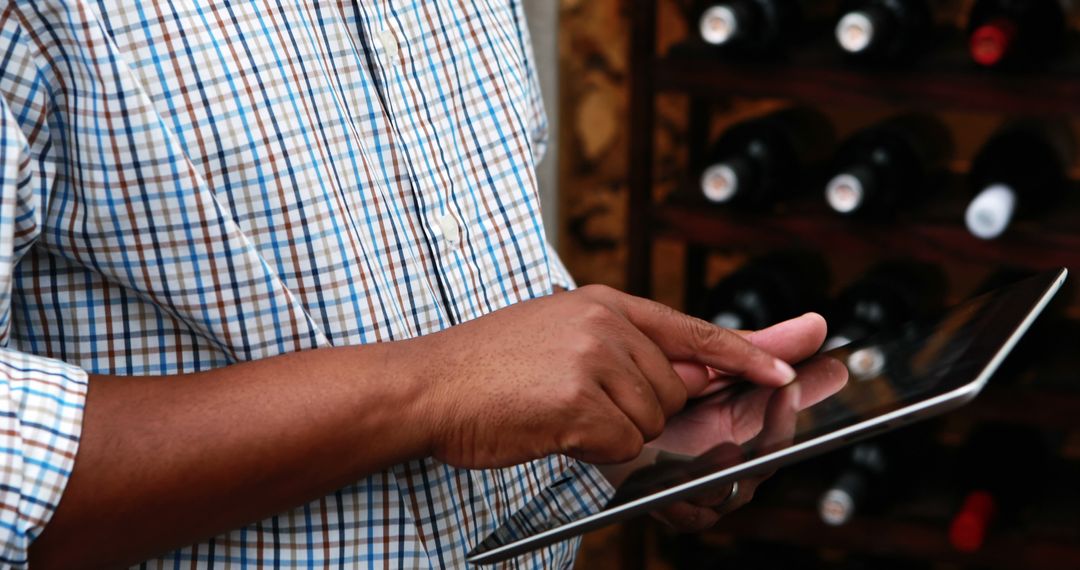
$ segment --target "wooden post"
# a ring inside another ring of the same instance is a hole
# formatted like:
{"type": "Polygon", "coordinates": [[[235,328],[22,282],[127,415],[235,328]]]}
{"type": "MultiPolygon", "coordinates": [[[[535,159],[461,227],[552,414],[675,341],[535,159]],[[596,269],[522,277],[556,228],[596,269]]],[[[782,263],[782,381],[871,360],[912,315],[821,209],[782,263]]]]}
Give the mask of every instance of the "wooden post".
{"type": "Polygon", "coordinates": [[[656,27],[657,9],[656,0],[633,0],[631,9],[630,76],[630,105],[629,184],[627,232],[628,262],[627,289],[634,294],[647,297],[651,294],[652,264],[651,214],[653,189],[653,153],[655,130],[655,108],[653,75],[656,56],[656,27]]]}
{"type": "MultiPolygon", "coordinates": [[[[646,297],[651,295],[652,267],[652,230],[651,210],[653,203],[653,159],[655,128],[655,108],[653,74],[656,57],[657,9],[656,0],[632,0],[631,5],[630,80],[630,122],[627,238],[628,256],[627,290],[633,294],[646,297]]],[[[645,570],[646,544],[648,520],[638,518],[624,523],[621,531],[620,568],[627,570],[645,570]]]]}
{"type": "MultiPolygon", "coordinates": [[[[687,138],[688,146],[688,166],[691,173],[703,165],[706,155],[709,136],[710,104],[699,96],[693,96],[690,101],[687,138]]],[[[709,249],[699,244],[687,243],[685,247],[684,272],[684,289],[683,310],[692,313],[700,306],[706,287],[706,277],[705,266],[709,249]]]]}

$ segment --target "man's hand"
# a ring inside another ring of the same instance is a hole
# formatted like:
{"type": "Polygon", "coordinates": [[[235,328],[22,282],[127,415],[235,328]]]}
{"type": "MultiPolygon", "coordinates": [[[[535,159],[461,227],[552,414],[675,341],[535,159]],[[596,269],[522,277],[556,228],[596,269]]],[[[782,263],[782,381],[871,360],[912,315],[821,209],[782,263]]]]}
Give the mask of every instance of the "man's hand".
{"type": "Polygon", "coordinates": [[[740,335],[677,312],[665,306],[596,285],[516,305],[423,339],[422,356],[430,366],[431,389],[427,390],[422,408],[431,420],[432,454],[439,460],[464,468],[504,467],[558,452],[592,463],[611,463],[630,460],[639,454],[644,444],[662,434],[667,418],[681,409],[692,392],[672,366],[673,361],[694,362],[765,386],[780,387],[795,379],[793,368],[740,335]]]}
{"type": "MultiPolygon", "coordinates": [[[[745,382],[739,379],[702,371],[687,373],[688,363],[681,363],[676,367],[679,373],[690,378],[708,374],[712,377],[703,385],[701,380],[687,379],[686,383],[700,386],[694,395],[698,400],[693,407],[671,419],[664,432],[651,446],[669,452],[686,455],[697,455],[723,442],[731,442],[741,446],[758,435],[762,428],[766,408],[774,390],[746,390],[745,382]]],[[[826,333],[826,324],[821,316],[811,313],[760,331],[739,333],[756,346],[793,364],[805,361],[818,352],[826,333]]],[[[803,392],[799,409],[805,409],[837,391],[846,382],[847,374],[843,364],[833,359],[816,362],[808,369],[800,369],[800,377],[796,384],[800,384],[803,392]]]]}
{"type": "MultiPolygon", "coordinates": [[[[676,365],[679,372],[691,385],[700,386],[704,397],[690,409],[671,419],[664,433],[648,447],[656,450],[695,456],[725,444],[737,449],[754,441],[766,446],[775,445],[793,434],[795,413],[808,408],[837,392],[848,380],[846,368],[836,359],[820,357],[800,369],[800,378],[782,390],[745,390],[739,381],[687,363],[676,365]]],[[[681,502],[653,515],[680,531],[698,531],[711,527],[724,515],[748,503],[767,475],[740,481],[738,491],[729,499],[730,487],[710,496],[702,496],[691,502],[681,502]]],[[[809,314],[761,331],[741,334],[757,346],[795,364],[816,353],[826,334],[825,322],[819,315],[809,314]]]]}

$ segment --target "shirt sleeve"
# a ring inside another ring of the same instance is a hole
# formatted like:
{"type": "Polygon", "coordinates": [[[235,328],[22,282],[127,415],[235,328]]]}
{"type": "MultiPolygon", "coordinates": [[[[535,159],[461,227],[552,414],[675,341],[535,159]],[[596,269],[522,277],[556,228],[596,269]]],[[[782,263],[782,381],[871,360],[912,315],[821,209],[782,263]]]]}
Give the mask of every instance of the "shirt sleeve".
{"type": "Polygon", "coordinates": [[[514,7],[521,52],[527,78],[526,87],[528,102],[528,111],[526,116],[532,150],[535,163],[539,164],[546,153],[549,141],[549,124],[547,116],[539,77],[535,62],[535,56],[523,5],[520,1],[515,3],[514,7]]]}
{"type": "Polygon", "coordinates": [[[556,250],[550,243],[547,243],[548,258],[550,268],[552,285],[567,290],[572,290],[578,286],[556,250]]]}
{"type": "MultiPolygon", "coordinates": [[[[484,550],[528,537],[581,519],[600,512],[610,501],[616,491],[595,466],[567,458],[569,464],[557,479],[519,510],[501,523],[495,532],[476,548],[484,550]]],[[[580,542],[580,536],[571,539],[571,550],[576,551],[580,542]]],[[[520,559],[523,566],[528,564],[528,554],[520,559]]]]}
{"type": "Polygon", "coordinates": [[[48,195],[54,179],[52,165],[47,158],[50,148],[45,110],[47,98],[45,84],[12,21],[0,15],[0,52],[4,59],[0,71],[0,568],[26,568],[29,544],[41,533],[55,511],[72,471],[80,435],[88,375],[75,366],[12,349],[11,339],[13,280],[16,263],[38,238],[44,220],[48,195]]]}

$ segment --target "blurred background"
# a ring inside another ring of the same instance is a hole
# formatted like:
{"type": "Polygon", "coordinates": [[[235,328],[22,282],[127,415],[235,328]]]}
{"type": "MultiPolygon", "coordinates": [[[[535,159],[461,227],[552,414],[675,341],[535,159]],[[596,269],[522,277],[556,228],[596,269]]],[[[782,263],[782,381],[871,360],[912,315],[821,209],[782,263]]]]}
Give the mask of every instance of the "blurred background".
{"type": "MultiPolygon", "coordinates": [[[[543,177],[552,238],[579,284],[603,283],[644,295],[725,326],[756,329],[813,309],[828,315],[835,345],[928,313],[1038,270],[1064,266],[1080,271],[1080,174],[1074,138],[1080,123],[1080,18],[1072,2],[1057,0],[590,0],[562,0],[559,5],[528,2],[553,120],[552,142],[543,177]]],[[[588,535],[577,568],[837,568],[1080,568],[1080,332],[1075,292],[1071,289],[1031,333],[975,403],[948,417],[784,470],[762,486],[752,504],[701,535],[677,535],[646,519],[588,535]]]]}

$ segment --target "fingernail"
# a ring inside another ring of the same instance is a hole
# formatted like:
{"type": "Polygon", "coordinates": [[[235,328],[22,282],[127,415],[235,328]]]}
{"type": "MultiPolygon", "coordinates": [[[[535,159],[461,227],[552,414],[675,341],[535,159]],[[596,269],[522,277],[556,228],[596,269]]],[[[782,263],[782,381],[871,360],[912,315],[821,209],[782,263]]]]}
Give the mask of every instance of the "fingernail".
{"type": "Polygon", "coordinates": [[[791,383],[796,378],[797,374],[795,370],[787,363],[777,358],[774,362],[774,367],[782,381],[784,385],[791,383]]]}
{"type": "Polygon", "coordinates": [[[801,404],[801,387],[800,383],[791,383],[787,389],[791,391],[790,397],[790,401],[792,405],[793,411],[799,411],[801,404]]]}

